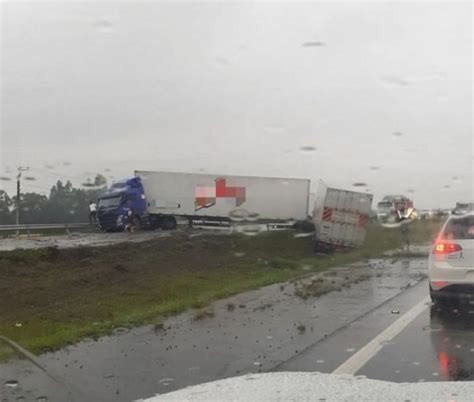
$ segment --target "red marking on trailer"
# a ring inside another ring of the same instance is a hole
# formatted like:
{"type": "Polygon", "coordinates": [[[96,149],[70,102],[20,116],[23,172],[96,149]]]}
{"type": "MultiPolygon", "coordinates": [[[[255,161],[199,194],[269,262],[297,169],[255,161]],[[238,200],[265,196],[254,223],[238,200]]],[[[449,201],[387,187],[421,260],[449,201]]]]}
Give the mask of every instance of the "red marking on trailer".
{"type": "Polygon", "coordinates": [[[358,221],[357,226],[362,227],[364,227],[368,219],[368,215],[364,215],[362,213],[359,217],[358,221]]]}
{"type": "Polygon", "coordinates": [[[216,178],[214,187],[200,186],[196,187],[195,196],[195,210],[197,211],[203,208],[208,208],[216,204],[217,198],[235,198],[235,203],[236,207],[242,205],[246,199],[246,187],[236,187],[226,186],[226,178],[216,178]]]}
{"type": "Polygon", "coordinates": [[[334,211],[330,208],[324,208],[322,219],[325,221],[331,221],[332,217],[332,212],[334,211]]]}

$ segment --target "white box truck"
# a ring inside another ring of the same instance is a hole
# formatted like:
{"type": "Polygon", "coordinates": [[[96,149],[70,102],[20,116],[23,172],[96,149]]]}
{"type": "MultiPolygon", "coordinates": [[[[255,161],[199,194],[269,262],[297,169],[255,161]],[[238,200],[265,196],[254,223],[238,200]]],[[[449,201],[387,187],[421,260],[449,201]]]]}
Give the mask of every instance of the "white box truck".
{"type": "Polygon", "coordinates": [[[343,248],[351,248],[363,246],[366,236],[366,227],[374,195],[363,192],[359,192],[327,187],[323,181],[320,181],[317,190],[315,200],[313,216],[313,221],[315,228],[315,251],[321,251],[326,252],[343,248]]]}
{"type": "Polygon", "coordinates": [[[241,219],[248,219],[262,221],[302,221],[308,218],[310,180],[300,179],[185,173],[144,171],[135,171],[135,177],[114,183],[108,191],[99,198],[98,217],[100,225],[104,230],[122,230],[132,211],[135,220],[142,226],[152,228],[172,229],[176,227],[176,218],[185,218],[189,220],[226,221],[241,219]]]}

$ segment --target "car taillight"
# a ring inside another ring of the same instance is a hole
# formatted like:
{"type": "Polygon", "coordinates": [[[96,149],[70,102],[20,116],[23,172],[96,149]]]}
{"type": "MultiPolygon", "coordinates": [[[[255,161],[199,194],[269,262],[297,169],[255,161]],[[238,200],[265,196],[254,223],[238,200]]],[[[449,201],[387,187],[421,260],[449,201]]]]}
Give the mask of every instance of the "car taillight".
{"type": "Polygon", "coordinates": [[[457,252],[462,250],[462,248],[459,244],[447,243],[436,243],[434,247],[433,252],[435,254],[447,254],[457,252]]]}

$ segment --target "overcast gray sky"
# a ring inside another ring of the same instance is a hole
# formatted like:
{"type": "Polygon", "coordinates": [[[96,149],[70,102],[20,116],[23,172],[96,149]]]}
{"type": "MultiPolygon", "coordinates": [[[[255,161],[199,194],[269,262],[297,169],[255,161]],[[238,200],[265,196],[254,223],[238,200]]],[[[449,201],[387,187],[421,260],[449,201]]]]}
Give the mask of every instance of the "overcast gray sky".
{"type": "Polygon", "coordinates": [[[327,184],[351,189],[354,182],[364,182],[377,199],[388,193],[404,193],[413,197],[418,208],[449,207],[457,200],[473,199],[472,3],[243,3],[80,2],[22,3],[2,3],[1,129],[0,186],[13,194],[16,165],[31,166],[36,181],[25,181],[24,190],[45,191],[57,178],[71,179],[76,186],[98,171],[116,179],[132,175],[135,169],[205,172],[221,174],[242,174],[323,179],[327,184]]]}

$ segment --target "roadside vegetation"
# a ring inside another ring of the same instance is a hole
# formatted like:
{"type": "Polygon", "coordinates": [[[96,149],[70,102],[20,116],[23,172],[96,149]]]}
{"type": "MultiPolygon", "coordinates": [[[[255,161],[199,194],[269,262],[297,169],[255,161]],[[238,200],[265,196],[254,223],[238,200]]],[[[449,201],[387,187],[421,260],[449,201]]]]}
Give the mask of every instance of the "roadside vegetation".
{"type": "MultiPolygon", "coordinates": [[[[312,237],[295,237],[294,232],[273,232],[250,236],[240,234],[215,236],[207,235],[193,237],[187,232],[175,232],[173,236],[140,243],[61,250],[54,248],[35,250],[18,250],[0,253],[0,333],[35,353],[55,349],[87,337],[94,338],[109,333],[115,328],[150,324],[161,330],[164,317],[192,308],[198,309],[194,316],[196,320],[212,317],[212,311],[206,308],[211,301],[247,290],[304,276],[339,265],[381,256],[384,252],[401,247],[402,239],[399,229],[388,229],[372,223],[369,228],[365,246],[359,249],[327,256],[313,255],[312,237]]],[[[437,221],[421,221],[410,224],[411,243],[428,243],[441,225],[437,221]]],[[[235,305],[227,305],[230,313],[235,305]]]]}

